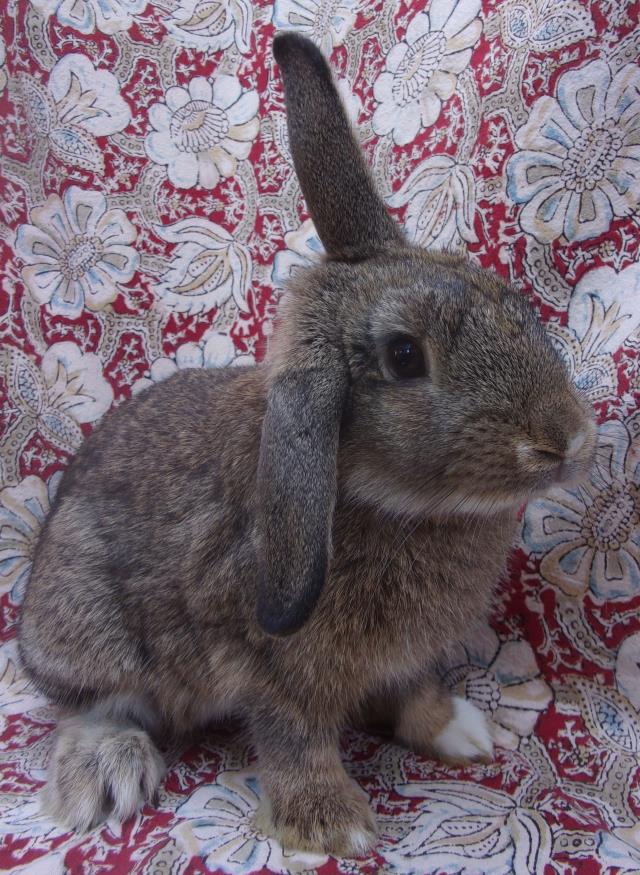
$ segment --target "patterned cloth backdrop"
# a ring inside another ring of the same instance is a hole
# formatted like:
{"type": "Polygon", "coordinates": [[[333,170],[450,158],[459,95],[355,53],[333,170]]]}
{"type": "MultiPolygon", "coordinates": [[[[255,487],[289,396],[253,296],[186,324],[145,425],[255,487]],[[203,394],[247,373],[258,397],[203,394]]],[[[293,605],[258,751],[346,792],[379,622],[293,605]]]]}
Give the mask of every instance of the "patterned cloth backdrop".
{"type": "Polygon", "coordinates": [[[0,759],[0,868],[18,872],[253,873],[581,873],[640,872],[640,426],[638,362],[640,343],[640,4],[635,0],[348,0],[11,0],[4,7],[0,53],[2,168],[0,199],[0,381],[2,445],[0,460],[0,759]],[[170,765],[157,808],[83,837],[65,833],[38,815],[37,791],[44,779],[54,711],[28,686],[16,657],[16,621],[34,544],[63,469],[85,436],[112,405],[182,368],[237,365],[263,357],[280,293],[289,275],[318,256],[321,246],[305,212],[287,143],[281,83],[271,54],[271,37],[278,28],[298,28],[331,55],[350,112],[388,204],[420,246],[456,248],[511,280],[531,298],[580,386],[590,395],[601,424],[601,450],[590,486],[556,492],[526,508],[509,580],[501,584],[493,626],[453,655],[445,679],[490,715],[499,747],[495,764],[448,769],[386,741],[351,731],[343,741],[348,769],[371,797],[382,833],[372,857],[359,861],[286,854],[251,823],[260,792],[252,752],[237,733],[223,728],[190,749],[168,751],[170,765]]]}

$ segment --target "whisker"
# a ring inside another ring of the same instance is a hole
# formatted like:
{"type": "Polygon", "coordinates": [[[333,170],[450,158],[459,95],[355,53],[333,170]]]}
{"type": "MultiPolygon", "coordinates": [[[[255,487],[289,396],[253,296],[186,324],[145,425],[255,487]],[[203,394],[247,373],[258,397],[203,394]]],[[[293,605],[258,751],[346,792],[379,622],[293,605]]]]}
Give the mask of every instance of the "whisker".
{"type": "Polygon", "coordinates": [[[587,508],[593,503],[593,496],[584,485],[580,484],[577,487],[583,502],[587,508]]]}
{"type": "Polygon", "coordinates": [[[606,469],[603,470],[600,459],[596,456],[594,459],[595,472],[601,480],[600,488],[606,488],[611,479],[606,477],[606,469]]]}
{"type": "Polygon", "coordinates": [[[479,544],[482,532],[482,525],[484,518],[479,512],[482,501],[479,497],[474,508],[474,513],[476,516],[476,522],[471,537],[471,546],[473,550],[479,544]]]}
{"type": "Polygon", "coordinates": [[[608,466],[600,459],[596,456],[594,459],[594,464],[592,470],[594,470],[602,476],[605,476],[608,471],[608,466]]]}
{"type": "Polygon", "coordinates": [[[597,473],[602,479],[605,484],[610,482],[614,479],[617,479],[617,473],[611,471],[606,467],[603,464],[600,459],[595,458],[595,469],[597,473]]]}

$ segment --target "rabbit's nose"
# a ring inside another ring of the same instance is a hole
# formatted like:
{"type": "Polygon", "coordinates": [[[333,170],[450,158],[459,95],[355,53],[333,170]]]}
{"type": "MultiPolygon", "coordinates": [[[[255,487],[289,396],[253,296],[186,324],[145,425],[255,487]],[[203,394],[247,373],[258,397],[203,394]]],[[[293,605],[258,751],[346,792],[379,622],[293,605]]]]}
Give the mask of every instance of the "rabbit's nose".
{"type": "Polygon", "coordinates": [[[578,456],[581,450],[584,446],[588,437],[588,433],[587,429],[582,429],[573,436],[568,443],[565,454],[566,458],[570,460],[578,456]]]}
{"type": "Polygon", "coordinates": [[[578,482],[588,475],[594,459],[596,442],[595,437],[596,433],[595,422],[586,422],[567,441],[563,461],[556,473],[555,482],[564,483],[578,482]]]}
{"type": "Polygon", "coordinates": [[[597,430],[596,424],[594,419],[590,417],[585,417],[575,430],[572,437],[568,437],[564,454],[567,462],[570,462],[589,457],[595,450],[597,430]]]}

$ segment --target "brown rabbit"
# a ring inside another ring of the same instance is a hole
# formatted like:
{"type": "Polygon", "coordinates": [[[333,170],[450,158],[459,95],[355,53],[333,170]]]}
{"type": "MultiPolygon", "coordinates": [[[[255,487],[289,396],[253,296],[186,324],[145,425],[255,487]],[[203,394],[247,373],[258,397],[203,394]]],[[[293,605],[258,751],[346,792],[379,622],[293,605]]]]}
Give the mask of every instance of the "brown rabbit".
{"type": "Polygon", "coordinates": [[[298,276],[282,302],[280,326],[266,362],[257,368],[182,372],[107,415],[67,471],[39,543],[23,608],[20,636],[22,660],[39,689],[72,712],[58,724],[46,797],[50,812],[67,826],[86,830],[112,812],[125,819],[154,794],[164,768],[152,736],[186,730],[222,715],[237,715],[248,723],[258,755],[269,827],[285,846],[351,855],[365,852],[375,841],[375,823],[363,792],[345,775],[337,739],[344,724],[383,711],[403,743],[454,762],[491,757],[493,744],[482,712],[440,688],[433,667],[448,645],[463,638],[472,622],[487,614],[494,584],[504,568],[521,502],[553,483],[583,477],[591,465],[596,438],[592,416],[526,301],[498,278],[457,258],[408,246],[376,193],[336,92],[328,66],[315,45],[291,32],[274,40],[274,53],[284,78],[290,141],[298,178],[328,255],[324,263],[298,276]]]}

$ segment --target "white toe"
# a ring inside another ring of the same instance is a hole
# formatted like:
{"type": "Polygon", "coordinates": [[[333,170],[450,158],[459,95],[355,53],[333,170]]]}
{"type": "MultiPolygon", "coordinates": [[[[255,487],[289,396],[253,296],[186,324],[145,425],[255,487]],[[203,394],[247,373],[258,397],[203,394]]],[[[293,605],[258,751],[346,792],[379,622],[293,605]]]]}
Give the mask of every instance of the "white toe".
{"type": "Polygon", "coordinates": [[[357,856],[363,856],[370,850],[374,841],[374,836],[360,829],[354,828],[349,831],[349,842],[353,853],[357,856]]]}
{"type": "Polygon", "coordinates": [[[487,758],[493,757],[493,744],[488,724],[483,712],[470,702],[460,697],[453,697],[454,715],[442,732],[435,739],[433,744],[434,752],[440,757],[451,760],[487,758]]]}

